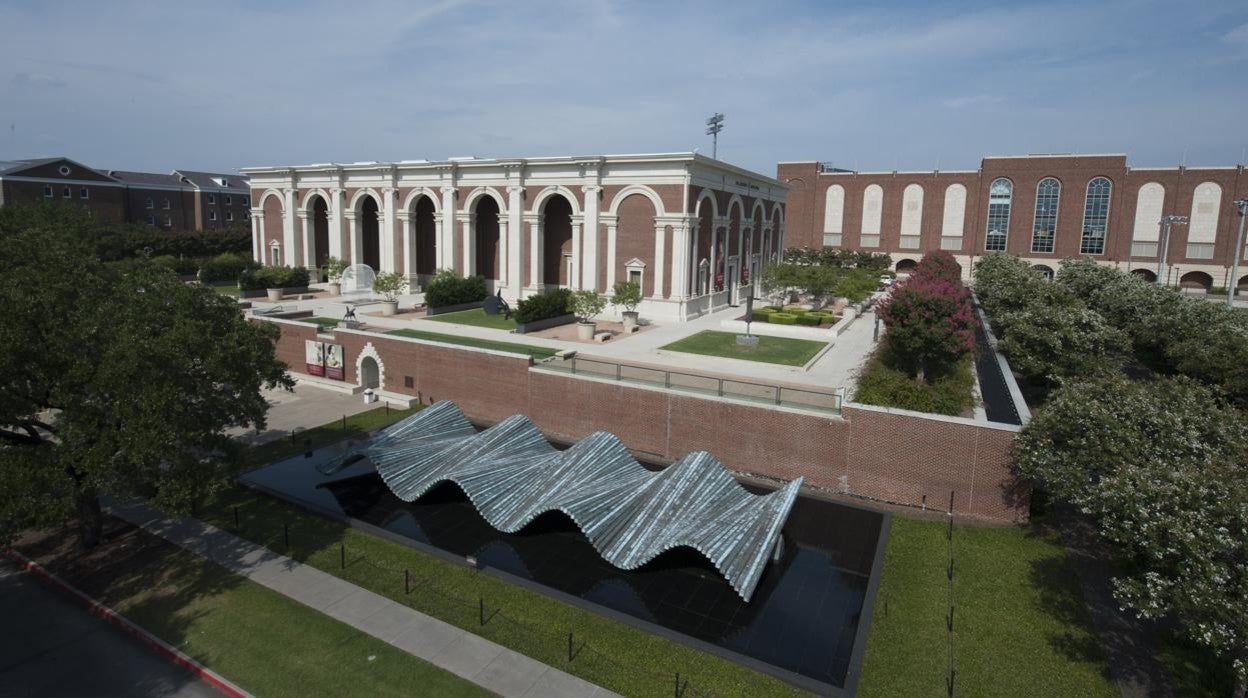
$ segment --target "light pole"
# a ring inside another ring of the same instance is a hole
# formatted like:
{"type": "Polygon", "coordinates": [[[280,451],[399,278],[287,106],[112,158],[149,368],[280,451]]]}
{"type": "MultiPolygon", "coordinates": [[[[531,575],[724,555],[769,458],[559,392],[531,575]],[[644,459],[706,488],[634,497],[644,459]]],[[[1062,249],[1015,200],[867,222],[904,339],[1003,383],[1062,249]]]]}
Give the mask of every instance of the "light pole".
{"type": "Polygon", "coordinates": [[[1188,217],[1171,214],[1162,217],[1160,221],[1161,229],[1161,247],[1159,257],[1156,284],[1165,285],[1164,271],[1168,248],[1170,226],[1175,225],[1185,225],[1188,221],[1188,217]]]}
{"type": "Polygon", "coordinates": [[[705,134],[713,136],[713,159],[717,159],[717,141],[718,133],[723,130],[724,115],[717,112],[706,121],[707,129],[705,134]]]}
{"type": "Polygon", "coordinates": [[[1245,219],[1248,215],[1248,198],[1234,201],[1240,220],[1239,229],[1233,254],[1231,270],[1231,277],[1228,283],[1227,296],[1227,306],[1232,306],[1235,292],[1237,288],[1238,264],[1243,252],[1243,241],[1245,226],[1245,219]]]}

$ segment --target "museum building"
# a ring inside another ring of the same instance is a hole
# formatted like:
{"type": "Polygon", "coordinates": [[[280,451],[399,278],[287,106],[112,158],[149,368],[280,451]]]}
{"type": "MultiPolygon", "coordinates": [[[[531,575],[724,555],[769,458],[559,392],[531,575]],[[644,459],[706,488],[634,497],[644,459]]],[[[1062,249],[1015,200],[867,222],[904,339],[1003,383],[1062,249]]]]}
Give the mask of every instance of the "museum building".
{"type": "Polygon", "coordinates": [[[1248,275],[1244,274],[1245,249],[1234,250],[1240,220],[1235,201],[1248,197],[1248,181],[1243,166],[1219,168],[1129,168],[1125,155],[1059,155],[984,157],[978,170],[862,172],[840,169],[816,161],[778,163],[777,178],[788,185],[788,245],[795,247],[829,247],[889,252],[898,271],[912,267],[926,251],[945,250],[954,254],[969,277],[976,258],[998,250],[1023,258],[1044,274],[1054,273],[1061,258],[1087,257],[1155,281],[1160,263],[1165,283],[1196,290],[1235,284],[1248,290],[1248,275]],[[1241,273],[1235,281],[1230,280],[1232,258],[1239,252],[1241,273]],[[1187,222],[1162,225],[1163,217],[1184,216],[1187,222]]]}
{"type": "Polygon", "coordinates": [[[608,295],[616,282],[628,280],[641,284],[644,300],[639,310],[650,319],[685,320],[744,300],[761,268],[783,251],[786,186],[775,179],[694,153],[657,154],[507,159],[454,158],[442,161],[370,162],[242,169],[251,182],[253,254],[262,264],[322,267],[330,256],[405,275],[414,288],[442,269],[485,277],[489,288],[512,301],[558,287],[596,290],[608,295]]]}

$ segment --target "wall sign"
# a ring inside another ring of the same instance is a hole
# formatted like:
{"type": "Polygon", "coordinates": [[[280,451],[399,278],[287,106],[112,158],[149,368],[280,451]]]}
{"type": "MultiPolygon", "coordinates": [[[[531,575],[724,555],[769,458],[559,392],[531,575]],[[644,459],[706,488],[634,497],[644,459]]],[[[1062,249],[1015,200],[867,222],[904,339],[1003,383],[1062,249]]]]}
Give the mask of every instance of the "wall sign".
{"type": "Polygon", "coordinates": [[[305,340],[305,363],[306,371],[309,375],[325,377],[336,380],[345,380],[343,346],[311,340],[305,340]]]}

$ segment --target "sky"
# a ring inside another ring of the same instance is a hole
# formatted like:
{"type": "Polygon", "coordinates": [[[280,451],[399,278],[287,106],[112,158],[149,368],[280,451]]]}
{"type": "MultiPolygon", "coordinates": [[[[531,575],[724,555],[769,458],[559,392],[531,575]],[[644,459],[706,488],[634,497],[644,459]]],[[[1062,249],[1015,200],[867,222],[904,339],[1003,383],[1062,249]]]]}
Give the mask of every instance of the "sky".
{"type": "Polygon", "coordinates": [[[778,161],[817,160],[856,170],[975,169],[984,155],[1040,153],[1126,153],[1133,167],[1231,166],[1244,162],[1248,141],[1248,2],[853,2],[581,0],[302,1],[0,0],[0,159],[63,155],[95,167],[165,172],[176,168],[230,172],[239,167],[459,157],[518,157],[713,150],[704,122],[714,111],[726,114],[719,159],[772,175],[778,161]]]}

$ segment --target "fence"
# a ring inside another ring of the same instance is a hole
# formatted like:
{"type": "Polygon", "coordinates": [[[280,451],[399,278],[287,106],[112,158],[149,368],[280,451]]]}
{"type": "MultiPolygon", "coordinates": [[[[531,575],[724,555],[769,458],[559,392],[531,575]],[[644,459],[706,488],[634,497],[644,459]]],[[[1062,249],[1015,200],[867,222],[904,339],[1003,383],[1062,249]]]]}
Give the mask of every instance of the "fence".
{"type": "MultiPolygon", "coordinates": [[[[532,622],[521,613],[481,594],[467,594],[447,588],[441,574],[414,575],[410,567],[402,567],[369,558],[363,552],[350,550],[344,541],[325,541],[326,532],[314,523],[306,524],[306,531],[286,517],[278,523],[263,513],[253,516],[244,512],[242,507],[236,505],[231,508],[234,534],[280,552],[293,559],[337,575],[425,614],[474,632],[491,640],[587,680],[602,683],[602,677],[629,694],[696,698],[717,695],[695,684],[689,673],[659,670],[614,658],[609,651],[593,646],[590,638],[569,628],[566,632],[556,632],[532,622]]],[[[470,557],[466,560],[472,568],[480,569],[475,559],[470,557]]]]}
{"type": "Polygon", "coordinates": [[[821,391],[774,384],[759,383],[729,378],[682,372],[659,368],[626,364],[577,356],[566,358],[553,357],[535,364],[535,368],[658,387],[703,395],[710,395],[756,403],[770,404],[840,414],[843,395],[838,391],[821,391]]]}

